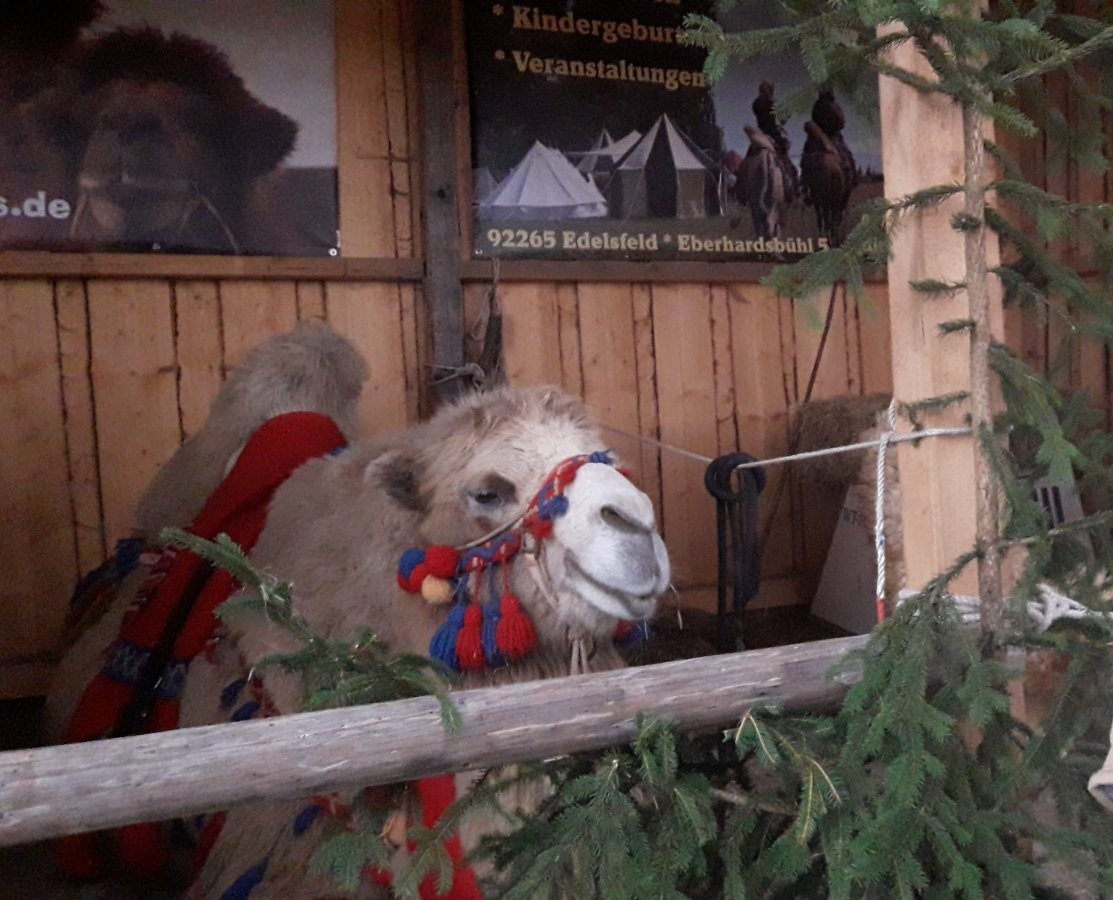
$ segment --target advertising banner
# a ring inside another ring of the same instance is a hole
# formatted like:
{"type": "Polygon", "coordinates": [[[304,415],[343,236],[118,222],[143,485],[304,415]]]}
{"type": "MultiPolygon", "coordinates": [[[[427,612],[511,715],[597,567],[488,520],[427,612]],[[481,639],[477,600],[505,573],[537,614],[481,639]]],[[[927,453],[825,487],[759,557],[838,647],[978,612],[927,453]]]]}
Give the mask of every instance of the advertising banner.
{"type": "Polygon", "coordinates": [[[112,0],[70,0],[66,2],[5,4],[0,16],[0,248],[24,249],[320,256],[338,253],[338,223],[333,13],[331,3],[294,0],[112,0]]]}
{"type": "Polygon", "coordinates": [[[714,16],[728,31],[784,24],[773,4],[734,4],[724,13],[713,0],[536,0],[530,3],[469,2],[465,5],[472,130],[473,255],[481,257],[780,261],[796,259],[842,240],[855,217],[855,206],[882,191],[879,130],[843,108],[834,94],[812,90],[801,59],[780,57],[731,64],[725,76],[712,85],[703,73],[704,52],[676,41],[687,12],[714,16]],[[810,116],[785,117],[776,103],[803,90],[814,93],[810,116]]]}

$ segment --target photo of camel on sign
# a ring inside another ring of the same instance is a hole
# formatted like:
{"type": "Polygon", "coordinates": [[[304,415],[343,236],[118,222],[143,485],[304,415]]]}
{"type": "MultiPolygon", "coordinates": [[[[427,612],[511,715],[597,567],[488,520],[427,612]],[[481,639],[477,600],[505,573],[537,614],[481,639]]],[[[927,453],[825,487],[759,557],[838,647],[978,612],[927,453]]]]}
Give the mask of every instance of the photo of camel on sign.
{"type": "Polygon", "coordinates": [[[841,243],[856,220],[860,203],[883,193],[879,127],[828,89],[812,87],[803,60],[786,54],[730,63],[724,76],[712,83],[703,72],[705,51],[676,41],[686,13],[713,17],[728,33],[786,24],[770,4],[720,4],[712,0],[536,0],[532,4],[471,3],[465,4],[472,136],[473,255],[480,257],[567,259],[651,259],[783,262],[841,243]]]}
{"type": "Polygon", "coordinates": [[[187,4],[172,0],[45,0],[35,3],[5,4],[0,15],[0,248],[29,249],[323,256],[338,253],[338,222],[333,14],[331,2],[275,3],[265,0],[192,0],[187,4]]]}

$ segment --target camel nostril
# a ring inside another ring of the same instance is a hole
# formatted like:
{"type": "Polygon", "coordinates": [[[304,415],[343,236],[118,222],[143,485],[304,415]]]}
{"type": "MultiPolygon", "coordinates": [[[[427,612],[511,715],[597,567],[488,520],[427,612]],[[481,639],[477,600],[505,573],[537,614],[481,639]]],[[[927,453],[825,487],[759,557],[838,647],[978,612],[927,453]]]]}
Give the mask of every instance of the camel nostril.
{"type": "Polygon", "coordinates": [[[604,523],[615,530],[633,534],[644,532],[646,528],[612,505],[606,505],[601,508],[599,514],[604,523]]]}

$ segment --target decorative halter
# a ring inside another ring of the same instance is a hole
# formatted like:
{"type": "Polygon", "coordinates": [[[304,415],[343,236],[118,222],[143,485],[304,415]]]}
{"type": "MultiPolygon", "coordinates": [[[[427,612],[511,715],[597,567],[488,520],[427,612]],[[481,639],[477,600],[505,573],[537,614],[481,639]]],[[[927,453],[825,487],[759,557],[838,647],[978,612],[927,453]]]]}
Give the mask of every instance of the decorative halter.
{"type": "MultiPolygon", "coordinates": [[[[567,512],[569,503],[565,492],[583,465],[596,462],[612,466],[616,463],[608,450],[566,458],[553,469],[521,518],[490,538],[459,548],[442,545],[407,549],[401,556],[397,577],[401,589],[423,596],[430,604],[454,603],[447,619],[434,634],[430,644],[430,655],[454,670],[472,672],[502,667],[525,657],[537,646],[536,628],[511,589],[509,567],[527,535],[538,545],[553,534],[554,520],[567,512]]],[[[625,643],[644,637],[644,626],[619,621],[615,640],[625,643]]]]}

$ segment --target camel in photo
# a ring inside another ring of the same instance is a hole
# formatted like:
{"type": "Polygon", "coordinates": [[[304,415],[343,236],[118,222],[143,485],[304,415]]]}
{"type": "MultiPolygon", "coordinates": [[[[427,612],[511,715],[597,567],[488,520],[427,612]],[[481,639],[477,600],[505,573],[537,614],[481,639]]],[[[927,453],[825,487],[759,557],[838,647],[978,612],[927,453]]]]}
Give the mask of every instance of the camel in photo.
{"type": "Polygon", "coordinates": [[[774,142],[771,138],[748,123],[744,128],[750,143],[749,150],[743,160],[738,176],[737,196],[746,203],[751,213],[755,234],[766,239],[779,237],[782,233],[787,210],[793,199],[792,184],[780,162],[774,142]]]}
{"type": "Polygon", "coordinates": [[[756,236],[767,239],[780,237],[783,233],[788,210],[795,201],[799,190],[799,175],[789,155],[791,143],[784,125],[776,115],[773,82],[762,81],[752,106],[757,126],[743,125],[750,145],[738,171],[735,193],[738,200],[749,207],[756,236]]]}
{"type": "MultiPolygon", "coordinates": [[[[553,388],[501,389],[466,396],[423,423],[386,438],[355,443],[335,453],[319,454],[298,467],[276,488],[250,557],[257,566],[294,585],[294,605],[318,634],[346,639],[369,627],[394,652],[430,655],[460,672],[458,687],[474,687],[611,669],[624,665],[615,636],[652,616],[670,578],[667,552],[657,531],[652,503],[617,466],[581,403],[553,388]]],[[[235,886],[242,896],[315,896],[336,893],[336,885],[307,865],[330,826],[331,815],[361,793],[352,789],[329,798],[246,806],[187,825],[209,851],[187,895],[200,898],[219,897],[235,886]]],[[[305,707],[304,688],[294,675],[270,669],[252,673],[255,660],[293,647],[287,634],[265,618],[239,616],[218,628],[184,672],[178,667],[177,725],[197,725],[296,712],[305,707]]],[[[466,823],[448,848],[456,863],[457,896],[479,896],[476,875],[459,857],[502,819],[493,812],[466,823]]],[[[430,813],[420,784],[406,794],[398,815],[415,825],[430,813]]],[[[359,896],[385,891],[393,873],[373,870],[359,896]]],[[[250,441],[231,468],[231,480],[255,451],[250,441]]],[[[469,788],[473,774],[448,779],[457,795],[469,788]]],[[[402,839],[395,867],[405,865],[406,847],[402,839]]],[[[524,795],[507,802],[526,804],[532,799],[524,795]]]]}
{"type": "Polygon", "coordinates": [[[271,242],[275,235],[254,233],[278,229],[274,209],[266,205],[268,179],[295,148],[298,126],[292,119],[253,96],[221,50],[198,38],[146,28],[118,28],[89,41],[76,64],[79,74],[77,104],[82,146],[77,182],[78,192],[69,235],[73,244],[130,248],[200,251],[234,254],[282,250],[271,242]]]}
{"type": "Polygon", "coordinates": [[[807,137],[801,158],[801,180],[808,202],[814,207],[820,235],[826,238],[832,247],[841,244],[842,222],[854,184],[847,174],[843,158],[837,146],[816,123],[809,121],[804,124],[807,137]]]}
{"type": "Polygon", "coordinates": [[[801,182],[804,189],[806,202],[814,206],[820,235],[827,238],[830,246],[838,246],[843,239],[842,224],[852,192],[857,187],[859,178],[856,160],[843,135],[845,116],[841,107],[830,90],[823,90],[819,95],[811,110],[811,120],[804,124],[806,138],[801,158],[801,182]]]}

